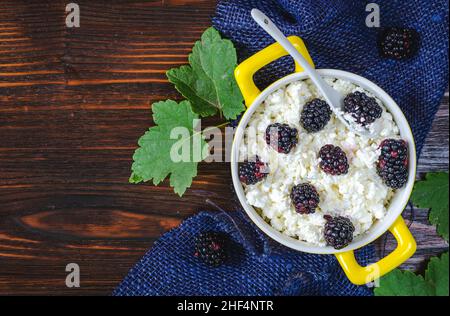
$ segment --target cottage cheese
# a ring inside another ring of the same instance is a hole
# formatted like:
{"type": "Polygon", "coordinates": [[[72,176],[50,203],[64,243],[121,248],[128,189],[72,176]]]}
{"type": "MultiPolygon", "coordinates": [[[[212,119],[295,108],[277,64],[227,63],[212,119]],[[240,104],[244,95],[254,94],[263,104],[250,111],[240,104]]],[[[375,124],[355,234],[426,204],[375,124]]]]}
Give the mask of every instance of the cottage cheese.
{"type": "MultiPolygon", "coordinates": [[[[387,112],[380,100],[376,99],[383,109],[382,117],[368,127],[376,132],[376,138],[367,138],[361,137],[350,131],[333,115],[324,129],[316,133],[307,133],[300,124],[300,114],[304,105],[314,98],[321,98],[320,94],[310,80],[305,80],[292,83],[287,86],[272,93],[259,107],[252,116],[246,129],[244,138],[240,148],[240,161],[257,156],[269,165],[270,172],[264,180],[254,185],[245,186],[246,197],[249,203],[260,211],[261,216],[276,229],[289,236],[320,246],[326,245],[323,235],[325,221],[322,215],[326,214],[347,216],[355,226],[354,236],[360,235],[369,229],[375,221],[382,219],[386,213],[386,208],[393,194],[393,190],[385,186],[376,171],[376,162],[380,153],[379,145],[384,138],[399,138],[399,130],[391,114],[387,112]],[[275,122],[284,123],[297,128],[299,133],[299,142],[288,155],[278,153],[265,143],[265,132],[268,125],[275,122]],[[340,146],[346,153],[350,167],[346,175],[334,176],[324,173],[319,166],[318,152],[326,143],[340,146]],[[290,192],[293,186],[307,181],[315,186],[320,196],[319,206],[313,214],[302,215],[296,212],[290,198],[290,192]]],[[[345,80],[327,79],[327,82],[344,95],[356,91],[361,91],[374,97],[371,93],[345,80]]]]}

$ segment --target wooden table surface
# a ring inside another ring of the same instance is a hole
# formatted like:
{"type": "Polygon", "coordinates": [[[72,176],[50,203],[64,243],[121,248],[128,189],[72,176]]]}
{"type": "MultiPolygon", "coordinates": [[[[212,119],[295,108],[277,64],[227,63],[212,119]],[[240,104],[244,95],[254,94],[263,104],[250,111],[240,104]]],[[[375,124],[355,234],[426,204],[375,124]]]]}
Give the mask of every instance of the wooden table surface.
{"type": "MultiPolygon", "coordinates": [[[[210,199],[225,209],[233,209],[229,170],[226,163],[201,164],[198,176],[183,198],[178,198],[166,184],[158,187],[128,184],[132,156],[138,138],[152,124],[150,106],[154,101],[181,98],[165,77],[165,70],[185,63],[194,42],[209,25],[216,1],[146,1],[118,4],[108,1],[77,1],[81,10],[81,27],[69,29],[64,26],[66,1],[0,0],[0,294],[109,294],[158,237],[187,217],[209,207],[204,200],[210,199]],[[81,267],[81,288],[65,287],[65,266],[73,261],[81,267]]],[[[420,160],[419,172],[448,170],[448,94],[445,95],[420,160]]],[[[434,228],[427,223],[427,211],[417,210],[411,228],[419,243],[417,254],[405,264],[406,268],[420,270],[429,256],[443,251],[449,246],[436,236],[434,228]]],[[[203,126],[220,123],[219,119],[208,119],[203,126]]],[[[381,253],[383,240],[376,242],[381,253]]],[[[390,239],[386,252],[395,244],[390,239]]]]}

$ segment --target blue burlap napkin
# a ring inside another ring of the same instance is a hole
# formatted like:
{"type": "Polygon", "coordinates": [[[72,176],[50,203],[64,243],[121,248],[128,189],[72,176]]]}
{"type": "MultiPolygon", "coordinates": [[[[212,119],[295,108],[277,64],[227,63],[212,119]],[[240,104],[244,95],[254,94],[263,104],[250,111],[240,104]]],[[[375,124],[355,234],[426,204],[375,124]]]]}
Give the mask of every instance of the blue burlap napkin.
{"type": "MultiPolygon", "coordinates": [[[[379,0],[375,1],[347,0],[231,0],[219,2],[213,24],[224,36],[232,40],[238,49],[240,58],[244,59],[274,42],[250,17],[251,8],[258,8],[271,18],[286,35],[298,35],[303,39],[317,68],[330,68],[344,70],[358,74],[376,83],[390,95],[402,109],[412,128],[419,154],[448,84],[448,41],[449,37],[448,26],[448,0],[379,0]],[[419,53],[412,59],[401,61],[380,58],[377,49],[377,38],[379,29],[366,27],[365,18],[369,13],[365,11],[366,4],[371,2],[378,4],[380,9],[381,27],[397,26],[414,28],[419,32],[421,37],[419,53]]],[[[288,56],[257,73],[256,81],[262,89],[274,80],[293,72],[293,64],[288,56]]]]}
{"type": "MultiPolygon", "coordinates": [[[[219,2],[213,24],[226,37],[230,38],[236,45],[241,60],[260,50],[273,42],[251,19],[250,10],[255,7],[263,11],[278,24],[286,35],[299,35],[304,39],[317,68],[333,68],[353,72],[374,81],[395,99],[404,112],[412,127],[419,153],[448,83],[448,2],[444,0],[376,0],[381,10],[381,26],[403,26],[415,28],[422,36],[418,55],[410,60],[400,61],[381,59],[378,55],[376,44],[377,29],[365,27],[365,5],[372,1],[330,0],[231,0],[219,2]]],[[[272,241],[262,233],[239,211],[231,212],[201,213],[186,220],[177,228],[167,233],[156,242],[152,248],[136,265],[115,291],[113,295],[371,295],[371,290],[364,286],[353,286],[344,275],[334,256],[314,255],[291,250],[272,241]],[[231,262],[218,268],[207,267],[193,256],[194,247],[193,238],[197,233],[209,230],[223,231],[230,234],[236,245],[236,252],[231,262]]],[[[258,73],[255,80],[262,89],[276,79],[292,72],[292,63],[289,58],[283,58],[258,73]]],[[[373,260],[374,246],[368,246],[357,252],[358,261],[364,265],[373,260]]]]}
{"type": "MultiPolygon", "coordinates": [[[[372,292],[365,286],[355,286],[348,281],[333,255],[313,255],[292,250],[277,243],[268,238],[250,222],[247,216],[240,211],[228,212],[203,212],[186,220],[178,227],[163,235],[129,273],[113,294],[118,296],[137,295],[292,295],[368,295],[372,292]],[[233,254],[227,263],[219,267],[209,267],[194,256],[194,238],[198,233],[213,230],[229,234],[234,241],[233,254]]],[[[357,253],[359,261],[366,265],[372,258],[373,247],[366,247],[357,253]]]]}

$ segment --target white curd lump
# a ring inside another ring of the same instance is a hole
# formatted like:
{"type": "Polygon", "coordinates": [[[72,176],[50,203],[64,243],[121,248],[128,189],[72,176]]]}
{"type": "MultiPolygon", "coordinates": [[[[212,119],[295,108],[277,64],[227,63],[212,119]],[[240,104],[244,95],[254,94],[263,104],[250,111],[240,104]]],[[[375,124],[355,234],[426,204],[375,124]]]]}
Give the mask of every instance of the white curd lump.
{"type": "Polygon", "coordinates": [[[274,92],[260,105],[252,116],[246,128],[243,140],[240,147],[240,161],[253,158],[257,155],[261,161],[268,163],[270,172],[265,179],[253,185],[243,185],[248,203],[257,209],[262,217],[276,229],[284,234],[315,245],[326,246],[324,236],[325,214],[345,216],[351,220],[355,228],[354,237],[365,232],[378,220],[382,219],[386,214],[387,207],[394,191],[385,185],[376,170],[376,162],[380,154],[379,144],[386,138],[400,138],[398,128],[391,114],[387,112],[381,101],[369,92],[345,80],[328,78],[326,81],[345,96],[352,92],[361,91],[376,99],[383,110],[382,116],[367,127],[375,131],[375,138],[367,138],[361,137],[352,132],[332,114],[329,122],[320,132],[309,133],[300,125],[300,116],[304,105],[315,98],[323,99],[311,81],[305,80],[292,83],[274,92]],[[298,129],[298,144],[287,154],[279,153],[265,143],[265,130],[271,123],[284,123],[298,129]],[[320,148],[327,144],[338,146],[346,153],[349,165],[348,173],[344,175],[329,175],[320,169],[318,155],[320,148]],[[291,187],[301,183],[310,183],[316,188],[320,198],[320,203],[313,214],[298,214],[290,198],[291,187]]]}

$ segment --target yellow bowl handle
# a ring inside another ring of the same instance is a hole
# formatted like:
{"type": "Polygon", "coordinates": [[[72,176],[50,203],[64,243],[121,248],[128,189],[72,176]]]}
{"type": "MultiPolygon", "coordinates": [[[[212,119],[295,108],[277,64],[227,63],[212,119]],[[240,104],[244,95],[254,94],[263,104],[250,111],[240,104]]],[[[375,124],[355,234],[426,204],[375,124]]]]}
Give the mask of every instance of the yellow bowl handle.
{"type": "Polygon", "coordinates": [[[365,267],[360,266],[356,260],[353,251],[344,252],[335,255],[345,273],[351,282],[358,285],[362,285],[373,281],[388,273],[400,265],[413,255],[416,250],[416,243],[413,237],[401,216],[399,217],[389,229],[396,239],[398,244],[396,249],[386,257],[377,262],[365,267]]]}
{"type": "MultiPolygon", "coordinates": [[[[245,100],[245,103],[247,107],[251,105],[256,98],[261,92],[256,86],[253,80],[254,74],[259,70],[270,63],[288,54],[281,45],[275,43],[260,51],[244,61],[235,69],[235,76],[236,80],[245,100]]],[[[296,36],[291,36],[287,38],[309,63],[314,68],[314,64],[310,56],[302,39],[296,36]]],[[[304,70],[295,62],[295,72],[301,72],[304,70]]]]}

